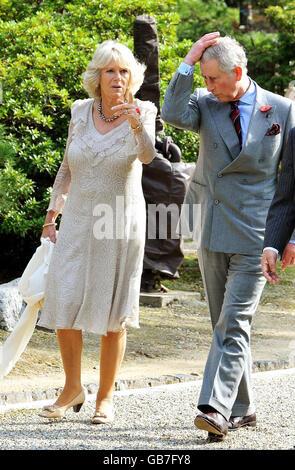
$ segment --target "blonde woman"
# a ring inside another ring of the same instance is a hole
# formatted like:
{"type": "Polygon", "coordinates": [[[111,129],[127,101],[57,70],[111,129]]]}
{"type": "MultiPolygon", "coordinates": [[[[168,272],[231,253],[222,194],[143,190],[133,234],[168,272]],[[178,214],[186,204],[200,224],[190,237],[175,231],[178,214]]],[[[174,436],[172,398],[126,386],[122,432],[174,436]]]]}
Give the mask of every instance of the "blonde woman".
{"type": "Polygon", "coordinates": [[[69,408],[79,411],[85,399],[85,394],[81,382],[82,331],[101,335],[100,367],[100,378],[93,423],[110,423],[114,417],[112,398],[115,380],[125,352],[127,326],[139,328],[139,296],[145,238],[145,204],[141,185],[142,163],[149,164],[156,153],[154,148],[156,108],[151,102],[143,102],[133,98],[143,81],[145,67],[137,62],[132,53],[126,46],[114,41],[104,41],[97,49],[83,76],[84,86],[90,98],[76,101],[72,104],[68,136],[64,158],[56,177],[41,237],[49,237],[55,245],[49,269],[44,305],[38,325],[56,330],[65,374],[65,384],[62,392],[54,404],[43,408],[39,416],[46,418],[62,417],[69,408]],[[57,238],[55,227],[55,219],[62,211],[62,217],[57,238]]]}

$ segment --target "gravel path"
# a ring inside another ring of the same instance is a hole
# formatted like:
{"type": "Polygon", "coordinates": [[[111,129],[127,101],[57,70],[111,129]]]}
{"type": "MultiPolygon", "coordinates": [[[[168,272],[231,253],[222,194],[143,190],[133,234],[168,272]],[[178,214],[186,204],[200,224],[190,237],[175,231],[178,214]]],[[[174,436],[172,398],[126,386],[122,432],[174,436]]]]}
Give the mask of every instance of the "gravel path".
{"type": "Polygon", "coordinates": [[[48,422],[37,416],[37,410],[25,410],[9,411],[1,415],[0,434],[0,450],[53,450],[57,449],[72,450],[159,450],[252,449],[295,449],[295,418],[294,409],[295,387],[295,369],[278,371],[264,372],[253,374],[253,383],[256,400],[258,424],[256,428],[245,428],[229,434],[224,442],[210,443],[206,441],[207,433],[194,427],[193,421],[197,412],[196,401],[201,385],[200,381],[115,393],[116,421],[110,425],[92,425],[90,421],[94,408],[94,395],[86,402],[79,413],[75,414],[70,410],[62,421],[48,422]]]}

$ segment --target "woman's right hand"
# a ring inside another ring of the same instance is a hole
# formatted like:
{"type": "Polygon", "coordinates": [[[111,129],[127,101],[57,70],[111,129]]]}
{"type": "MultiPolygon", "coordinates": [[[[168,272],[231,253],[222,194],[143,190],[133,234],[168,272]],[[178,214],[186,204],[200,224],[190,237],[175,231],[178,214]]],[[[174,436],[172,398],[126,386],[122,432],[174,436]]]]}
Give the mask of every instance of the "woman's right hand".
{"type": "Polygon", "coordinates": [[[43,227],[43,232],[42,230],[41,238],[46,238],[48,237],[51,241],[52,243],[56,243],[56,229],[55,225],[51,225],[49,226],[43,227]]]}

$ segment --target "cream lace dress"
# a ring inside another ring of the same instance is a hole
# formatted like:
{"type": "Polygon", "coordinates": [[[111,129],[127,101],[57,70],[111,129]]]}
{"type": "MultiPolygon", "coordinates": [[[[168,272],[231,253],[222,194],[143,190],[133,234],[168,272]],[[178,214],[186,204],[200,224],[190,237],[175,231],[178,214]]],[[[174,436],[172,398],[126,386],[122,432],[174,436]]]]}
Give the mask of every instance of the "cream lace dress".
{"type": "Polygon", "coordinates": [[[58,235],[50,263],[44,301],[44,305],[38,325],[51,329],[76,329],[104,335],[109,331],[117,332],[126,326],[139,327],[139,295],[144,251],[146,214],[141,182],[142,174],[142,163],[150,163],[155,155],[154,147],[156,108],[151,102],[137,100],[144,128],[142,134],[134,135],[127,120],[103,136],[94,127],[92,113],[93,99],[76,100],[72,106],[72,113],[65,155],[56,177],[48,210],[54,210],[62,213],[58,235]]]}

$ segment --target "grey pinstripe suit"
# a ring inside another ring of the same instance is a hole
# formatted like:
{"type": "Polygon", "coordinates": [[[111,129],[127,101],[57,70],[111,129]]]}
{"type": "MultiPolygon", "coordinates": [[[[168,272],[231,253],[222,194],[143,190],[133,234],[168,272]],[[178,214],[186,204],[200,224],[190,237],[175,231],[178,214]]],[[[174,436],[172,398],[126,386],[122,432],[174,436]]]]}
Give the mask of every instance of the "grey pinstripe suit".
{"type": "Polygon", "coordinates": [[[190,212],[188,222],[198,244],[198,257],[208,301],[213,329],[213,339],[204,374],[203,384],[198,405],[201,410],[203,405],[210,405],[229,419],[230,416],[246,416],[254,412],[250,381],[251,366],[250,335],[251,322],[259,301],[265,282],[260,266],[266,218],[268,210],[276,188],[278,166],[284,152],[289,131],[295,124],[295,109],[291,101],[267,91],[256,85],[256,100],[244,145],[240,152],[238,138],[229,116],[230,103],[220,102],[205,89],[198,89],[191,95],[193,78],[176,72],[167,90],[162,110],[163,120],[178,128],[198,132],[200,136],[200,149],[195,172],[184,202],[191,207],[197,206],[196,219],[191,217],[194,211],[190,212]],[[267,135],[267,130],[275,123],[280,124],[280,132],[275,135],[267,135]],[[267,113],[260,111],[265,104],[271,108],[267,113]]]}

